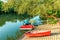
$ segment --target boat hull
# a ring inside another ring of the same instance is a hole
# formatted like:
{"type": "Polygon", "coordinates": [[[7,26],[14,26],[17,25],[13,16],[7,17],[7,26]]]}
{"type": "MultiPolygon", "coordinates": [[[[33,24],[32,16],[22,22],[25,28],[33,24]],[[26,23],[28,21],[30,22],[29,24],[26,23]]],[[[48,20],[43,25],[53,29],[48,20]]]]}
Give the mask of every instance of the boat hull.
{"type": "Polygon", "coordinates": [[[24,35],[28,37],[33,37],[44,36],[50,36],[51,35],[51,31],[44,31],[46,32],[34,33],[30,33],[28,32],[24,35]]]}

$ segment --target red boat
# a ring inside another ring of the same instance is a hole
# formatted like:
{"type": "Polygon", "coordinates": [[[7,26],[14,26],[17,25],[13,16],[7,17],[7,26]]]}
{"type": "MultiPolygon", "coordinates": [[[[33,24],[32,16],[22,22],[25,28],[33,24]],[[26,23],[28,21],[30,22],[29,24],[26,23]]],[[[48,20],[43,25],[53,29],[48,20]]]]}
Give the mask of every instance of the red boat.
{"type": "Polygon", "coordinates": [[[34,26],[30,24],[28,25],[24,25],[20,27],[20,30],[30,30],[34,28],[34,26]]]}
{"type": "Polygon", "coordinates": [[[36,30],[38,31],[34,30],[36,31],[27,32],[26,31],[25,36],[29,37],[33,37],[44,36],[50,36],[51,32],[50,30],[36,30]]]}

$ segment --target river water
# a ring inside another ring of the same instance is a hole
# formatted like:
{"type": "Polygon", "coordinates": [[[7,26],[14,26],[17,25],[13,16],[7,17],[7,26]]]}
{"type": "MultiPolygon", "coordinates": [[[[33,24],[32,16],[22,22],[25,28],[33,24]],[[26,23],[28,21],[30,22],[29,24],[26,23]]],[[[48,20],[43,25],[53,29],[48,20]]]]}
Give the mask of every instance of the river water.
{"type": "MultiPolygon", "coordinates": [[[[5,20],[4,24],[0,26],[0,40],[16,40],[17,36],[18,35],[16,34],[21,34],[20,29],[19,27],[29,22],[27,21],[29,20],[25,20],[21,21],[17,20],[14,22],[10,21],[6,21],[5,20]]],[[[35,20],[34,24],[41,24],[41,20],[39,20],[39,16],[36,17],[31,19],[31,20],[35,20]]],[[[5,19],[1,20],[2,21],[4,21],[4,20],[5,19]]],[[[2,23],[1,22],[1,24],[2,24],[2,23]]],[[[20,36],[21,35],[19,35],[19,36],[20,36]]]]}
{"type": "Polygon", "coordinates": [[[16,33],[21,31],[19,31],[20,29],[19,28],[22,24],[23,26],[23,22],[21,22],[17,20],[16,22],[6,21],[4,25],[1,27],[0,28],[0,40],[7,40],[7,37],[16,37],[16,33]]]}

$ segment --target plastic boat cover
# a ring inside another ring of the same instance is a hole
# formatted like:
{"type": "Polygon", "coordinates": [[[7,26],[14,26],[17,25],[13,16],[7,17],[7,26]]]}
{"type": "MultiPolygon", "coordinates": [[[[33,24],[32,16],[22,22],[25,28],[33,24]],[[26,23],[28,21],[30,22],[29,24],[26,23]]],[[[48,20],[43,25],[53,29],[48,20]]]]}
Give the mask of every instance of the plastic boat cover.
{"type": "Polygon", "coordinates": [[[31,19],[30,18],[30,23],[33,25],[38,25],[42,24],[42,21],[39,16],[37,16],[35,17],[31,19]]]}

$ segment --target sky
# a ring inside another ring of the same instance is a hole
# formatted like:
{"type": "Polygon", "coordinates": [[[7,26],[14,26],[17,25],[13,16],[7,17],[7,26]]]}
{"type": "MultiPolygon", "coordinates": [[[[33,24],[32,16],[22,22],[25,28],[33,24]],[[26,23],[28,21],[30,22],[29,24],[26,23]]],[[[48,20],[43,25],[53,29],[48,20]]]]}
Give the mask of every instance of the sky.
{"type": "Polygon", "coordinates": [[[6,0],[2,0],[0,1],[7,2],[7,0],[6,0]]]}

